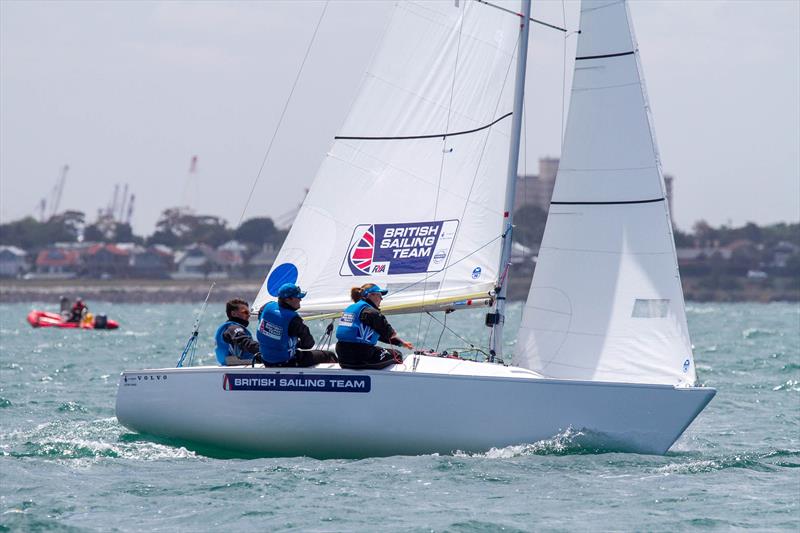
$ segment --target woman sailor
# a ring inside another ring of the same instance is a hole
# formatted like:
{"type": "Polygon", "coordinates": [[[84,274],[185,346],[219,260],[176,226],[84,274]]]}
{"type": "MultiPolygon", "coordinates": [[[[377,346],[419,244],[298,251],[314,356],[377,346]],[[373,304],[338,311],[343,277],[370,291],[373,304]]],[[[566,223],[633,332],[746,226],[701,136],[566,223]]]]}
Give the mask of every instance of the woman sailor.
{"type": "Polygon", "coordinates": [[[352,287],[351,294],[352,304],[345,309],[336,330],[337,343],[336,350],[341,368],[360,369],[381,369],[393,364],[403,362],[402,353],[398,350],[376,346],[378,341],[413,350],[413,345],[399,337],[380,310],[382,299],[388,292],[377,285],[369,283],[359,287],[352,287]]]}

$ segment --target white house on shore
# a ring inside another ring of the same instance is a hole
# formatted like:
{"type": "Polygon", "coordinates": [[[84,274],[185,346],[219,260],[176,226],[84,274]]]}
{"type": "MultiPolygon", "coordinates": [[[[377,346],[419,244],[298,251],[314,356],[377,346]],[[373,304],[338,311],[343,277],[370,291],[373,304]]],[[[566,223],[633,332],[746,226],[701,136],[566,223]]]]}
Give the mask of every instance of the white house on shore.
{"type": "Polygon", "coordinates": [[[26,263],[27,252],[15,246],[0,246],[0,277],[19,277],[24,274],[27,268],[27,261],[26,263]]]}

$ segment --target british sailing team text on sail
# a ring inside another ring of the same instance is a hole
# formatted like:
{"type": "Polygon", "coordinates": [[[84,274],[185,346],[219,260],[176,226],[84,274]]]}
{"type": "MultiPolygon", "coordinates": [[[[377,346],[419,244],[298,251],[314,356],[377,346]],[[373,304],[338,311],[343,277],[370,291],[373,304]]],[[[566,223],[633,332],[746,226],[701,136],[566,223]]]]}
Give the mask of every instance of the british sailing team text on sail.
{"type": "Polygon", "coordinates": [[[379,245],[383,249],[391,249],[394,259],[400,258],[419,257],[426,257],[430,255],[432,246],[436,243],[436,238],[440,228],[437,224],[429,226],[395,227],[388,227],[384,233],[379,245]]]}

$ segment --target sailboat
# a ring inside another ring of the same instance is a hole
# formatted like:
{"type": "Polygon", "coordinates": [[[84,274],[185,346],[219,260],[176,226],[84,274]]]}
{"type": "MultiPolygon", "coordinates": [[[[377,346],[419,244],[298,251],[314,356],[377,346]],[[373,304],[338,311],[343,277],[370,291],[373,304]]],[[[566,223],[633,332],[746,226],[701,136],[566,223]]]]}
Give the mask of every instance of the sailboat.
{"type": "Polygon", "coordinates": [[[561,161],[539,257],[511,365],[503,364],[503,329],[513,224],[514,184],[517,177],[531,2],[499,6],[482,1],[398,2],[346,120],[322,164],[294,224],[252,307],[274,299],[281,284],[294,281],[308,292],[301,311],[311,318],[334,320],[348,303],[350,287],[372,282],[390,290],[381,308],[386,313],[433,313],[487,305],[487,361],[472,361],[415,353],[385,370],[347,370],[330,363],[307,369],[198,366],[125,371],[120,376],[116,408],[117,420],[132,431],[248,453],[279,456],[354,457],[485,451],[491,448],[537,442],[568,432],[581,435],[582,447],[663,455],[716,394],[714,389],[698,386],[660,164],[628,9],[625,0],[583,1],[570,106],[561,161]]]}

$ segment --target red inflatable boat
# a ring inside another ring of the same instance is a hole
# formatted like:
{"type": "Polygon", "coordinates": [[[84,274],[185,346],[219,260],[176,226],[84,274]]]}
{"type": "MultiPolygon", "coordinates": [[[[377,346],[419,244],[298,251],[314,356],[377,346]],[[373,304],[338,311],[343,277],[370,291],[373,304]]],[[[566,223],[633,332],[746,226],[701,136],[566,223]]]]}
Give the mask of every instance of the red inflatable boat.
{"type": "Polygon", "coordinates": [[[105,315],[88,315],[80,322],[66,322],[61,314],[37,310],[33,310],[27,315],[27,320],[33,328],[44,327],[51,327],[81,329],[116,329],[120,326],[116,321],[107,319],[105,315]]]}

